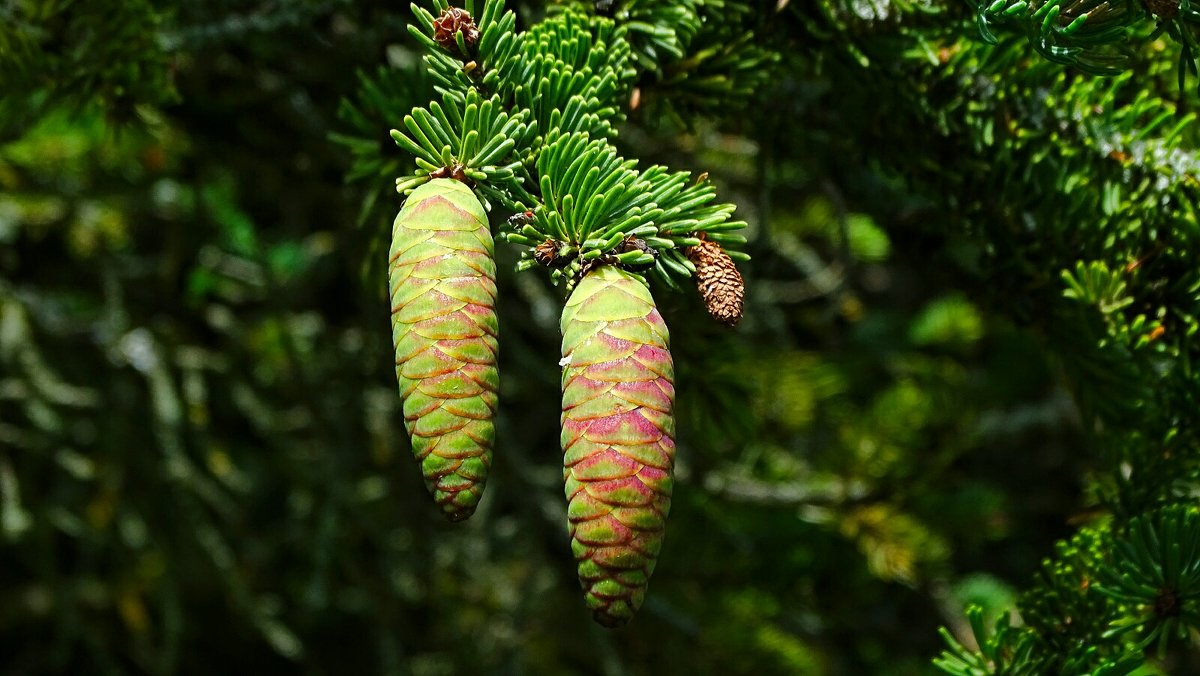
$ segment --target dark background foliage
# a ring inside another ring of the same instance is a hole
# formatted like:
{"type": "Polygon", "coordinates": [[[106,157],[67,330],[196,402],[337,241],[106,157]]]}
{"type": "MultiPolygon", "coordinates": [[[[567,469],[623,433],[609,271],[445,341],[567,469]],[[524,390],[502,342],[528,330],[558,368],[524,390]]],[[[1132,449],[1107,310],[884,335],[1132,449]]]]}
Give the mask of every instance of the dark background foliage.
{"type": "MultiPolygon", "coordinates": [[[[1154,115],[1195,104],[1195,94],[1175,89],[1174,64],[1147,49],[1136,76],[1095,79],[1040,61],[1021,39],[985,47],[957,4],[727,3],[702,38],[779,55],[731,77],[754,86],[706,88],[702,64],[670,58],[640,79],[642,100],[616,141],[626,156],[709,174],[749,224],[746,320],[734,331],[710,323],[694,295],[654,291],[671,329],[678,379],[679,476],[667,539],[645,608],[627,629],[597,628],[582,606],[567,543],[558,440],[558,291],[537,273],[514,274],[516,251],[499,244],[502,395],[495,469],[479,513],[465,524],[445,524],[426,496],[402,429],[391,359],[383,252],[399,200],[388,180],[411,167],[386,134],[410,108],[431,98],[400,4],[350,1],[0,2],[0,93],[0,571],[0,671],[7,673],[607,674],[676,673],[929,674],[943,624],[970,646],[963,606],[980,603],[991,621],[1012,609],[1055,544],[1103,516],[1122,519],[1195,492],[1196,310],[1198,306],[1195,129],[1169,133],[1154,115]]],[[[1178,645],[1141,673],[1187,673],[1197,657],[1178,645]]],[[[517,3],[521,26],[537,21],[544,8],[517,3]]]]}

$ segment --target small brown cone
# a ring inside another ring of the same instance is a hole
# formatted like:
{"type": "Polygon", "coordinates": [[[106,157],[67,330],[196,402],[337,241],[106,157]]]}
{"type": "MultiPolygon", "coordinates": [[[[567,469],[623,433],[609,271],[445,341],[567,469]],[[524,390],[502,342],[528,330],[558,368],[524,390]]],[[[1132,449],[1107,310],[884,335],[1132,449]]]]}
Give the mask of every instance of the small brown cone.
{"type": "Polygon", "coordinates": [[[470,14],[461,8],[449,7],[434,22],[434,39],[439,45],[448,50],[453,51],[457,50],[456,34],[460,29],[463,33],[464,43],[468,48],[472,48],[477,44],[480,37],[480,31],[470,14]]]}
{"type": "Polygon", "coordinates": [[[733,327],[741,320],[743,312],[744,282],[733,261],[718,243],[703,238],[699,244],[685,249],[685,253],[696,269],[696,281],[698,289],[711,316],[718,321],[733,327]]]}

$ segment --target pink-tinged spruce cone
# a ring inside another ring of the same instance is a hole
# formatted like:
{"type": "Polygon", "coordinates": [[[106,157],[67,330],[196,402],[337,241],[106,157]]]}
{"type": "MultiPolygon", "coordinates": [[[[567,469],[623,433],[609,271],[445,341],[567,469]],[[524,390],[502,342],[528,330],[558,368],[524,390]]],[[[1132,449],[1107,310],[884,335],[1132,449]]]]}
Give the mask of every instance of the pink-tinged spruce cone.
{"type": "Polygon", "coordinates": [[[665,522],[670,508],[674,455],[673,368],[667,328],[644,282],[617,268],[604,266],[583,278],[566,303],[561,320],[564,362],[561,441],[564,452],[564,475],[571,542],[587,604],[598,623],[613,628],[628,622],[641,605],[663,541],[665,522]]]}
{"type": "Polygon", "coordinates": [[[496,293],[493,241],[483,206],[468,187],[453,179],[433,179],[412,192],[394,222],[389,271],[395,362],[406,425],[427,486],[447,518],[457,522],[471,516],[480,500],[491,462],[498,388],[497,353],[498,324],[494,308],[496,293]]]}

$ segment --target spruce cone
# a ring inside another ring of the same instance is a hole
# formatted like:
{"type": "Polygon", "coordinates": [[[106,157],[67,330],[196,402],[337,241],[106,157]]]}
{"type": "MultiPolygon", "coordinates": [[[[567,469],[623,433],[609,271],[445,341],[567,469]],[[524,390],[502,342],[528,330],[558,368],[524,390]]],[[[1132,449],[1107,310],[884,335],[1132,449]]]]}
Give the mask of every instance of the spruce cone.
{"type": "Polygon", "coordinates": [[[493,417],[497,406],[498,374],[496,365],[498,327],[494,307],[496,292],[493,241],[484,209],[470,189],[458,181],[440,177],[420,186],[409,197],[394,222],[389,270],[396,371],[403,403],[405,422],[428,489],[449,520],[460,521],[470,516],[480,500],[490,466],[494,433],[493,417]]]}
{"type": "Polygon", "coordinates": [[[434,20],[434,40],[441,46],[450,51],[457,51],[457,44],[455,35],[459,30],[463,32],[464,43],[469,49],[474,47],[478,42],[480,37],[479,29],[470,14],[461,8],[450,7],[434,20]]]}
{"type": "Polygon", "coordinates": [[[730,326],[734,326],[741,320],[743,312],[744,282],[733,261],[718,243],[708,240],[701,240],[700,244],[686,248],[685,253],[696,269],[696,283],[708,311],[714,319],[730,326]]]}
{"type": "Polygon", "coordinates": [[[661,546],[671,498],[674,453],[673,372],[668,331],[643,281],[612,266],[601,266],[581,280],[564,306],[561,322],[564,361],[561,441],[564,452],[564,475],[571,542],[586,603],[597,622],[610,628],[627,623],[640,607],[661,546]]]}

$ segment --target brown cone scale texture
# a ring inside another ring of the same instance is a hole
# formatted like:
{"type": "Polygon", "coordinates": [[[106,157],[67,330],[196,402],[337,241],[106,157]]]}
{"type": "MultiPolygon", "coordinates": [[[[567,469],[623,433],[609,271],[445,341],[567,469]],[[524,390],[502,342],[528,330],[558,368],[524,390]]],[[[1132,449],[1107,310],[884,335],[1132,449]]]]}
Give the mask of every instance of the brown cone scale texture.
{"type": "Polygon", "coordinates": [[[480,31],[470,14],[461,8],[450,7],[434,20],[434,40],[445,49],[453,51],[457,49],[455,34],[462,31],[464,39],[464,43],[468,48],[472,48],[478,43],[480,36],[480,31]]]}
{"type": "Polygon", "coordinates": [[[708,240],[701,240],[699,244],[686,248],[685,253],[696,269],[695,277],[698,289],[709,313],[714,319],[730,326],[736,325],[743,318],[744,282],[733,261],[718,243],[708,240]]]}
{"type": "Polygon", "coordinates": [[[640,607],[662,543],[671,500],[674,455],[673,374],[668,331],[643,281],[612,266],[602,266],[581,279],[568,300],[562,315],[563,392],[561,441],[564,454],[564,475],[571,543],[586,603],[598,623],[610,627],[626,624],[640,607]]]}
{"type": "Polygon", "coordinates": [[[390,253],[389,276],[396,373],[403,402],[404,419],[428,489],[447,518],[457,522],[472,515],[481,497],[490,468],[498,387],[497,354],[498,323],[494,309],[496,293],[493,241],[484,209],[470,189],[458,181],[443,178],[429,181],[411,193],[394,223],[390,253]]]}

